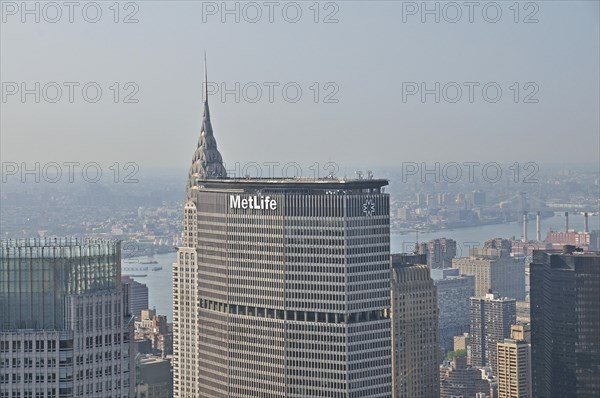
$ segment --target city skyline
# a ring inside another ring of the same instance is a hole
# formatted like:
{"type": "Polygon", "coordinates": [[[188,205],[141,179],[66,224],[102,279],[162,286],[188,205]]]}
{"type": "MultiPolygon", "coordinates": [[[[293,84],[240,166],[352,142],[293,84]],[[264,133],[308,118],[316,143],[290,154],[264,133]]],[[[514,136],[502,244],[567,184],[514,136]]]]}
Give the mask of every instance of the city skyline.
{"type": "Polygon", "coordinates": [[[560,394],[598,395],[600,388],[599,283],[600,257],[600,3],[582,0],[543,2],[343,1],[305,2],[179,1],[53,2],[0,0],[0,398],[63,398],[88,396],[132,398],[450,398],[535,397],[560,394]]]}

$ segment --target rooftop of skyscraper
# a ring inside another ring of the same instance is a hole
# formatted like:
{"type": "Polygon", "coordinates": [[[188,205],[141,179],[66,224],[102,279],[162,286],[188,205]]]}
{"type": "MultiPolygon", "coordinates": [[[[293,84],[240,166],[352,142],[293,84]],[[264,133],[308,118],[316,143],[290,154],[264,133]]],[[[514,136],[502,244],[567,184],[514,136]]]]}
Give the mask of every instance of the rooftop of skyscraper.
{"type": "Polygon", "coordinates": [[[234,188],[238,189],[246,187],[252,187],[263,186],[274,189],[293,186],[300,188],[331,189],[331,194],[346,193],[345,190],[375,188],[380,188],[389,184],[389,181],[385,179],[353,179],[331,178],[229,178],[207,179],[200,179],[196,180],[196,186],[204,189],[217,188],[234,188]]]}

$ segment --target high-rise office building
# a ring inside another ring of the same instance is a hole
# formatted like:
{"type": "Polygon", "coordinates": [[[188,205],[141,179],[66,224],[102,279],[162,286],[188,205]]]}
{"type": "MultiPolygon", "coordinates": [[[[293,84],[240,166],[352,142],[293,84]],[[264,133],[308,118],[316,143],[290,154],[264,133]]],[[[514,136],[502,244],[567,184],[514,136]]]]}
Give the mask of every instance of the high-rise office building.
{"type": "Polygon", "coordinates": [[[467,360],[466,356],[457,356],[451,362],[440,365],[440,398],[453,398],[457,397],[472,398],[486,397],[490,396],[491,388],[490,384],[487,380],[482,378],[482,374],[480,370],[467,364],[467,360]]]}
{"type": "Polygon", "coordinates": [[[438,312],[436,294],[436,289],[431,278],[425,255],[416,255],[394,254],[392,258],[392,340],[393,398],[425,398],[439,396],[439,353],[438,330],[438,312]]]}
{"type": "Polygon", "coordinates": [[[531,353],[529,341],[529,325],[523,324],[511,325],[511,339],[505,339],[497,344],[497,368],[498,398],[532,398],[531,385],[531,353]]]}
{"type": "Polygon", "coordinates": [[[437,300],[439,311],[439,315],[440,345],[444,351],[448,351],[453,350],[453,342],[454,336],[461,335],[469,332],[470,320],[470,297],[475,296],[475,283],[474,276],[468,275],[460,275],[460,270],[455,268],[449,268],[445,269],[431,269],[431,275],[437,290],[437,300]]]}
{"type": "Polygon", "coordinates": [[[566,396],[589,397],[596,396],[600,390],[600,340],[599,336],[600,324],[600,252],[578,252],[568,246],[562,251],[534,251],[533,261],[531,265],[531,338],[532,360],[532,379],[533,397],[551,397],[566,396]]]}
{"type": "Polygon", "coordinates": [[[452,260],[452,267],[460,269],[460,274],[467,275],[473,275],[475,278],[475,297],[484,297],[490,290],[504,297],[514,298],[518,300],[524,300],[526,295],[526,290],[525,265],[524,260],[510,256],[511,250],[511,245],[510,241],[502,239],[494,239],[486,242],[484,248],[476,248],[472,249],[469,257],[463,258],[456,258],[452,260]]]}
{"type": "Polygon", "coordinates": [[[511,325],[516,324],[516,300],[503,297],[499,297],[492,293],[488,293],[485,297],[473,297],[470,299],[471,303],[471,326],[470,330],[471,358],[471,365],[478,367],[488,367],[495,370],[497,359],[497,350],[496,345],[504,339],[510,337],[511,329],[511,325]]]}
{"type": "Polygon", "coordinates": [[[418,253],[427,255],[427,264],[431,269],[448,268],[452,267],[452,259],[456,257],[457,251],[456,241],[448,238],[440,238],[418,244],[418,253]]]}
{"type": "Polygon", "coordinates": [[[139,355],[136,359],[136,367],[137,381],[135,398],[172,398],[172,380],[171,365],[169,360],[158,357],[146,355],[146,356],[139,355]]]}
{"type": "Polygon", "coordinates": [[[389,198],[382,188],[389,182],[376,179],[343,180],[334,178],[314,179],[228,179],[213,134],[208,105],[205,100],[201,137],[190,168],[184,210],[183,242],[173,268],[174,322],[174,396],[194,398],[305,397],[391,397],[391,360],[389,198]]]}
{"type": "Polygon", "coordinates": [[[139,320],[141,316],[141,311],[149,308],[149,299],[148,288],[146,285],[135,280],[130,276],[124,274],[121,278],[122,284],[129,284],[130,300],[130,309],[132,314],[139,320]]]}
{"type": "Polygon", "coordinates": [[[1,240],[0,245],[0,397],[29,397],[62,398],[87,396],[113,398],[128,398],[134,395],[135,377],[133,345],[133,317],[129,311],[127,286],[121,284],[120,273],[121,243],[109,239],[67,239],[1,240]]]}

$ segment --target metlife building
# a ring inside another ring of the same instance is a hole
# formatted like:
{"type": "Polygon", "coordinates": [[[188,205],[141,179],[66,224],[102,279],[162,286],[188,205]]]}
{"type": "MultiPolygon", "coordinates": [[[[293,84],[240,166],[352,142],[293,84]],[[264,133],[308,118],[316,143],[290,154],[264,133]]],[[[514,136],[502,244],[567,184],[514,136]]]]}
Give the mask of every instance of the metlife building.
{"type": "Polygon", "coordinates": [[[391,396],[390,250],[389,225],[389,197],[382,190],[388,180],[370,179],[342,180],[333,178],[317,179],[235,179],[226,176],[212,131],[206,102],[201,138],[191,167],[186,201],[184,205],[184,244],[178,249],[178,259],[173,271],[175,352],[174,361],[174,397],[240,397],[326,397],[347,398],[391,396]]]}

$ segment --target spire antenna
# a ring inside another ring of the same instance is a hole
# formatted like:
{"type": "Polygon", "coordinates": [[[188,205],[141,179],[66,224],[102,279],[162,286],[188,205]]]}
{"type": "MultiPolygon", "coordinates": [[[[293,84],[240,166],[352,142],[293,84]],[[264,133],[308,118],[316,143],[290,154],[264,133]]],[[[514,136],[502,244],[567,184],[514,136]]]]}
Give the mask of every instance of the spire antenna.
{"type": "Polygon", "coordinates": [[[207,64],[206,51],[204,50],[204,93],[205,97],[203,101],[208,102],[208,89],[207,70],[207,64]]]}

